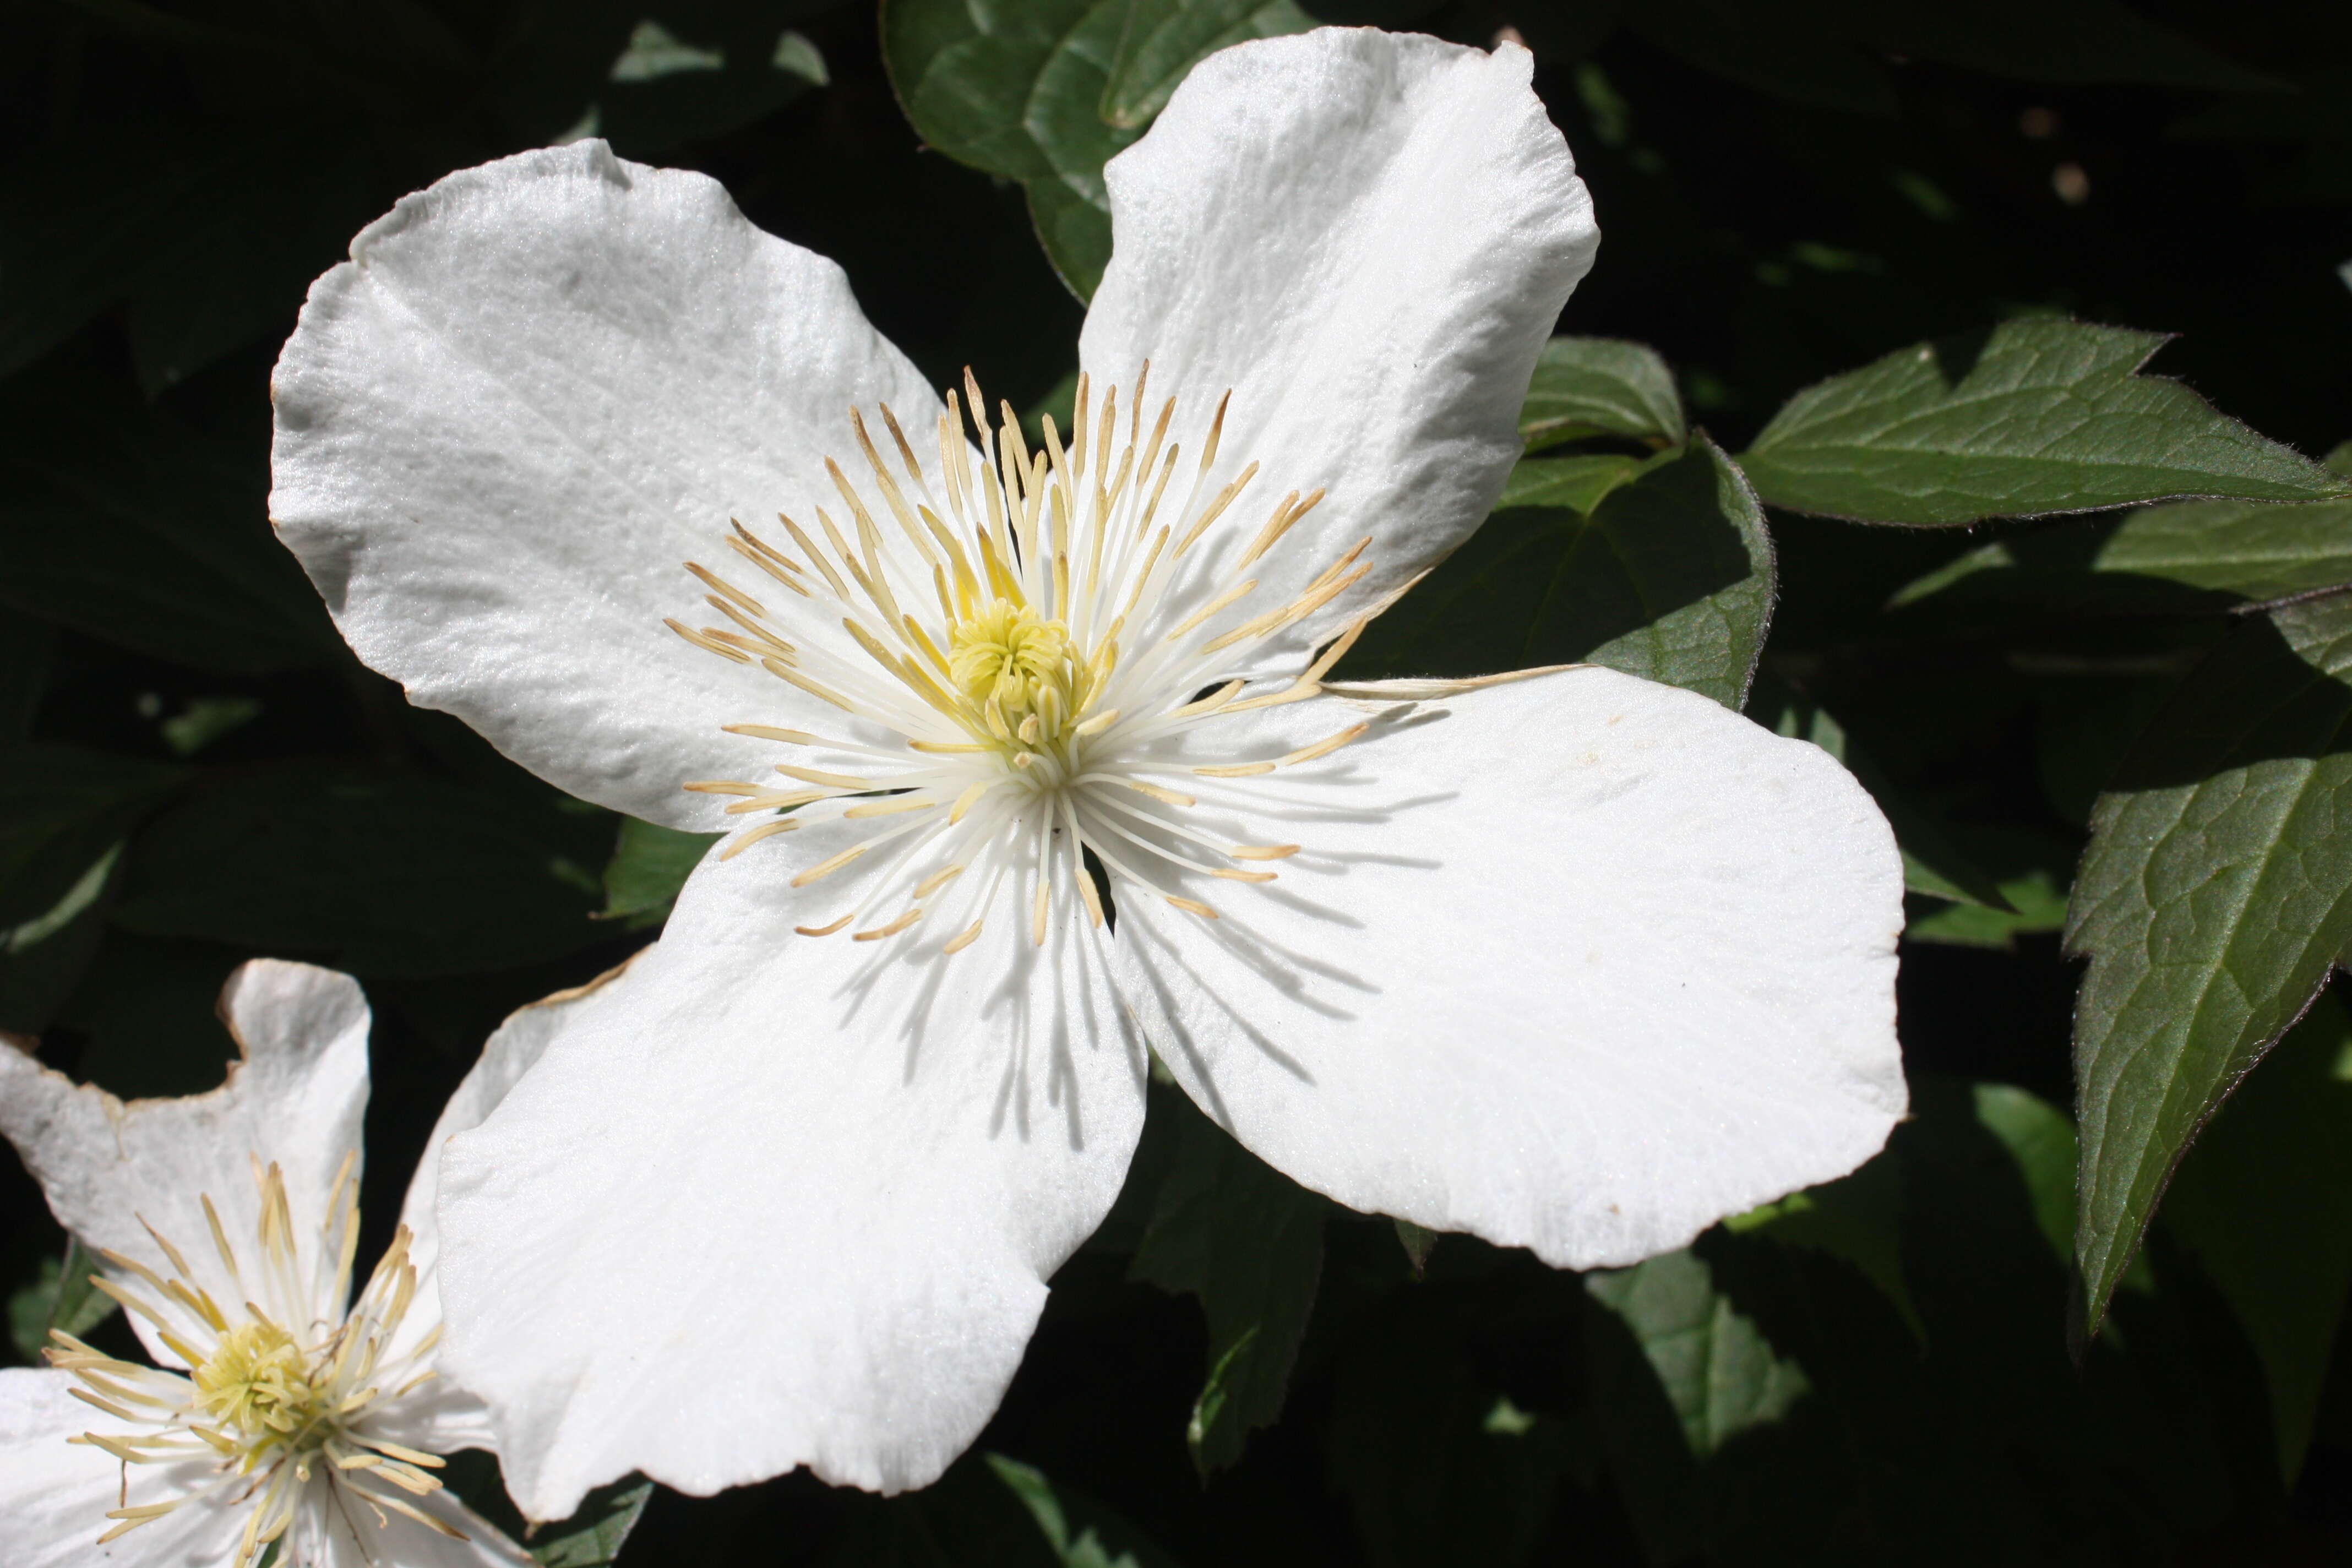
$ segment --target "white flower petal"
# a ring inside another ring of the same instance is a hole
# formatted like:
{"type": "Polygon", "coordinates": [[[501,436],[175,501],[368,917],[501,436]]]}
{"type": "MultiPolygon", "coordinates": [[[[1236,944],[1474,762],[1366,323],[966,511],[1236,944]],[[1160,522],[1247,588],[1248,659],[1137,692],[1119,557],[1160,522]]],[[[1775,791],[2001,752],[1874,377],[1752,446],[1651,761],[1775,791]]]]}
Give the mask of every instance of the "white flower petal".
{"type": "MultiPolygon", "coordinates": [[[[695,559],[772,606],[793,595],[727,550],[730,517],[773,535],[775,512],[841,508],[822,463],[828,453],[854,469],[847,407],[887,400],[919,444],[942,406],[911,363],[865,321],[838,266],[756,229],[709,177],[626,163],[589,142],[520,155],[447,176],[359,235],[350,261],[318,280],[276,370],[272,515],[362,660],[402,681],[418,705],[455,712],[513,758],[572,794],[672,826],[716,826],[709,799],[677,793],[686,779],[740,777],[761,752],[718,727],[755,719],[793,724],[833,711],[768,676],[685,644],[663,622],[727,626],[680,563],[695,559]]],[[[801,630],[838,639],[828,622],[801,630]]]]}
{"type": "MultiPolygon", "coordinates": [[[[280,1167],[297,1231],[312,1240],[327,1215],[334,1180],[346,1157],[357,1155],[367,1093],[369,1013],[358,984],[348,976],[304,964],[257,959],[236,970],[223,991],[221,1011],[243,1054],[218,1089],[185,1098],[125,1101],[44,1068],[23,1049],[0,1048],[0,1131],[15,1144],[60,1223],[91,1247],[112,1249],[165,1275],[179,1272],[147,1232],[150,1226],[178,1248],[195,1283],[225,1304],[271,1298],[259,1292],[256,1163],[280,1167]],[[249,1279],[240,1289],[218,1258],[201,1202],[208,1194],[249,1279]]],[[[318,1268],[299,1283],[315,1298],[308,1303],[273,1307],[301,1318],[340,1319],[343,1303],[329,1300],[336,1258],[313,1244],[303,1255],[318,1268]]],[[[131,1323],[161,1365],[181,1366],[143,1318],[131,1323]]]]}
{"type": "Polygon", "coordinates": [[[1329,493],[1265,563],[1252,613],[1280,607],[1357,541],[1369,537],[1372,571],[1349,593],[1262,650],[1252,670],[1267,674],[1446,554],[1487,515],[1520,451],[1516,418],[1543,342],[1597,248],[1598,230],[1568,148],[1529,86],[1531,57],[1513,45],[1489,54],[1419,37],[1334,28],[1228,47],[1196,66],[1148,134],[1107,166],[1115,249],[1085,324],[1080,357],[1095,385],[1128,388],[1148,357],[1152,415],[1164,394],[1181,397],[1177,438],[1195,453],[1217,397],[1233,390],[1215,483],[1255,459],[1262,468],[1192,581],[1195,589],[1224,579],[1209,566],[1238,555],[1286,491],[1329,493]]]}
{"type": "Polygon", "coordinates": [[[443,1171],[445,1372],[488,1398],[499,1423],[509,1490],[532,1517],[566,1517],[588,1489],[634,1469],[698,1495],[806,1465],[825,1480],[891,1490],[927,1484],[979,1433],[1016,1368],[1055,1269],[1108,1212],[1140,1131],[1142,1053],[1110,995],[1093,931],[1056,917],[1042,951],[1029,942],[1030,881],[1015,872],[977,943],[938,962],[949,927],[874,943],[792,934],[854,905],[865,887],[850,870],[794,891],[787,867],[813,866],[856,839],[860,823],[820,825],[695,873],[658,943],[594,996],[564,1004],[548,1052],[480,1128],[450,1140],[443,1171]]]}
{"type": "MultiPolygon", "coordinates": [[[[1870,798],[1841,766],[1811,744],[1780,739],[1703,697],[1598,668],[1578,668],[1476,690],[1375,720],[1371,733],[1320,761],[1224,785],[1203,778],[1187,825],[1220,833],[1221,798],[1253,801],[1235,823],[1303,845],[1263,890],[1202,879],[1182,890],[1221,910],[1213,923],[1123,893],[1112,960],[1119,988],[1161,1058],[1200,1104],[1271,1164],[1349,1205],[1523,1247],[1559,1267],[1621,1265],[1682,1244],[1715,1219],[1849,1171],[1878,1149],[1906,1103],[1892,997],[1903,881],[1891,834],[1870,798]]],[[[1372,717],[1379,705],[1325,697],[1209,727],[1223,753],[1271,756],[1372,717]],[[1251,724],[1259,743],[1231,745],[1251,724]]]]}
{"type": "MultiPolygon", "coordinates": [[[[389,1510],[382,1524],[360,1499],[305,1510],[289,1531],[289,1549],[280,1560],[315,1568],[532,1568],[535,1560],[445,1489],[422,1498],[379,1481],[369,1489],[429,1514],[460,1533],[449,1537],[389,1510]]],[[[345,1483],[369,1487],[368,1476],[362,1471],[345,1483]]]]}
{"type": "Polygon", "coordinates": [[[243,1512],[194,1500],[101,1550],[93,1543],[117,1522],[105,1517],[111,1509],[167,1501],[185,1486],[211,1479],[209,1464],[125,1467],[96,1447],[68,1443],[68,1436],[93,1429],[118,1431],[123,1427],[71,1395],[75,1382],[68,1373],[44,1369],[0,1369],[0,1560],[13,1568],[81,1568],[100,1561],[150,1565],[155,1568],[216,1568],[227,1562],[246,1521],[243,1512]]]}
{"type": "MultiPolygon", "coordinates": [[[[584,987],[560,993],[516,1011],[489,1037],[476,1064],[448,1100],[418,1159],[400,1216],[413,1237],[408,1255],[419,1276],[415,1299],[386,1357],[394,1361],[411,1352],[425,1336],[443,1327],[438,1275],[440,1239],[437,1208],[442,1150],[450,1137],[478,1125],[535,1062],[560,1027],[569,1004],[599,989],[620,972],[616,970],[584,987]]],[[[380,1437],[427,1452],[446,1454],[467,1447],[497,1451],[496,1433],[484,1402],[441,1374],[404,1398],[382,1400],[369,1409],[361,1429],[368,1437],[380,1437]]]]}

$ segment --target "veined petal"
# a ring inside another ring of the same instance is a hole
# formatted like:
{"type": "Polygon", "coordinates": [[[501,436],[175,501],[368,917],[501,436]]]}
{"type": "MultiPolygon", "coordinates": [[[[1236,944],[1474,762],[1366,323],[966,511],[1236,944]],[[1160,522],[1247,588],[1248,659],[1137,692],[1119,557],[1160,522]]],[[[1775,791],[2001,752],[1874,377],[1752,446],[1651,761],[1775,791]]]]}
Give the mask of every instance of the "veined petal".
{"type": "MultiPolygon", "coordinates": [[[[1108,165],[1114,251],[1086,321],[1080,357],[1095,385],[1130,386],[1140,361],[1150,359],[1149,418],[1164,394],[1180,397],[1176,438],[1195,455],[1218,397],[1233,391],[1213,485],[1258,462],[1244,516],[1267,513],[1286,492],[1328,491],[1265,571],[1253,608],[1278,608],[1360,539],[1373,568],[1349,592],[1256,650],[1249,673],[1272,673],[1450,552],[1489,512],[1520,449],[1516,419],[1541,346],[1599,242],[1591,205],[1567,146],[1530,88],[1531,57],[1514,45],[1486,52],[1379,30],[1330,28],[1228,47],[1194,68],[1148,135],[1108,165]]],[[[1246,528],[1213,540],[1171,614],[1185,616],[1252,536],[1246,528]]]]}
{"type": "MultiPolygon", "coordinates": [[[[887,402],[919,441],[942,406],[910,363],[866,322],[837,265],[756,229],[708,176],[630,164],[592,141],[520,155],[447,176],[360,234],[349,261],[319,279],[275,372],[272,516],[362,659],[404,683],[417,704],[455,712],[520,763],[575,795],[677,827],[714,826],[717,805],[677,786],[758,764],[759,749],[719,727],[755,720],[796,725],[828,709],[750,664],[730,665],[679,639],[663,623],[729,626],[680,564],[696,559],[771,605],[793,595],[727,551],[730,519],[774,533],[776,514],[834,502],[823,459],[843,451],[849,405],[887,402]]],[[[856,652],[828,616],[792,629],[856,652]]]]}
{"type": "Polygon", "coordinates": [[[97,1447],[69,1443],[68,1438],[94,1427],[120,1428],[70,1394],[72,1375],[47,1369],[0,1369],[0,1559],[14,1568],[82,1568],[97,1560],[180,1566],[226,1563],[245,1522],[245,1513],[202,1499],[188,1501],[103,1552],[93,1543],[116,1522],[106,1518],[110,1509],[163,1504],[210,1478],[211,1464],[124,1466],[97,1447]]]}
{"type": "MultiPolygon", "coordinates": [[[[966,951],[940,956],[954,931],[922,923],[891,942],[793,934],[857,905],[868,889],[857,864],[801,889],[756,853],[705,865],[688,884],[660,942],[596,994],[562,1004],[545,1055],[479,1128],[450,1140],[442,1172],[444,1371],[490,1402],[512,1494],[532,1517],[564,1518],[589,1488],[634,1469],[698,1495],[807,1465],[824,1479],[890,1491],[928,1483],[975,1436],[998,1403],[1044,1303],[1045,1279],[1108,1211],[1140,1131],[1142,1053],[1110,994],[1094,931],[1061,917],[1032,945],[1033,871],[1009,869],[1004,904],[966,951]]],[[[795,862],[813,866],[857,840],[855,822],[815,825],[792,837],[795,862]]]]}
{"type": "Polygon", "coordinates": [[[1906,1104],[1892,996],[1903,881],[1892,835],[1867,794],[1823,752],[1772,734],[1695,693],[1584,667],[1404,707],[1326,697],[1244,716],[1261,744],[1221,731],[1220,751],[1277,754],[1368,719],[1370,731],[1326,758],[1223,786],[1203,778],[1189,825],[1214,834],[1225,802],[1248,802],[1234,822],[1273,823],[1303,847],[1262,891],[1202,879],[1173,890],[1215,904],[1223,919],[1205,921],[1146,898],[1121,898],[1113,962],[1119,989],[1160,1057],[1194,1100],[1271,1164],[1348,1205],[1530,1249],[1558,1267],[1622,1265],[1682,1244],[1717,1218],[1848,1172],[1877,1150],[1906,1104]]]}
{"type": "MultiPolygon", "coordinates": [[[[362,1118],[368,1092],[368,1008],[351,977],[305,964],[257,959],[237,969],[223,991],[221,1012],[242,1053],[219,1089],[184,1098],[125,1101],[40,1066],[25,1044],[0,1048],[0,1130],[15,1144],[60,1223],[89,1245],[120,1253],[166,1277],[181,1273],[151,1237],[149,1226],[174,1245],[190,1268],[184,1277],[228,1310],[249,1299],[303,1321],[340,1319],[343,1303],[330,1300],[336,1258],[315,1243],[347,1156],[356,1176],[362,1118]],[[293,1223],[303,1237],[304,1273],[294,1284],[311,1300],[283,1303],[263,1268],[256,1235],[261,1209],[255,1163],[281,1171],[293,1223]],[[241,1285],[221,1260],[202,1201],[207,1195],[246,1276],[241,1285]]],[[[131,1323],[161,1365],[184,1366],[142,1316],[131,1323]]]]}

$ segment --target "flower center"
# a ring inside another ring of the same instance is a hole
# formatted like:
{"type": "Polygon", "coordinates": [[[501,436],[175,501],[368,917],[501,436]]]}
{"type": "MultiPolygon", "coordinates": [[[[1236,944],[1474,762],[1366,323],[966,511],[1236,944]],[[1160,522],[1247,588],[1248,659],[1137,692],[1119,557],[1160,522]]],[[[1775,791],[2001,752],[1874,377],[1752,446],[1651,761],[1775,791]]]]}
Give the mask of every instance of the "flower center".
{"type": "Polygon", "coordinates": [[[316,1447],[330,1412],[312,1376],[310,1361],[289,1333],[274,1323],[257,1321],[240,1325],[221,1337],[212,1355],[195,1368],[196,1404],[215,1424],[256,1442],[288,1441],[316,1447]]]}
{"type": "Polygon", "coordinates": [[[123,1255],[100,1251],[117,1277],[93,1282],[152,1326],[163,1342],[194,1369],[184,1375],[116,1359],[58,1330],[46,1359],[80,1383],[78,1395],[131,1429],[84,1433],[67,1441],[98,1447],[128,1466],[164,1465],[182,1489],[160,1500],[114,1507],[101,1545],[199,1499],[250,1510],[231,1564],[247,1568],[313,1500],[329,1501],[346,1521],[399,1514],[446,1536],[455,1529],[408,1501],[437,1490],[442,1459],[370,1435],[366,1426],[379,1402],[398,1399],[434,1377],[430,1358],[437,1329],[405,1348],[394,1347],[418,1286],[404,1226],[346,1314],[358,1229],[356,1157],[347,1155],[312,1253],[299,1239],[279,1167],[256,1168],[261,1203],[256,1233],[240,1251],[205,1197],[214,1251],[226,1275],[228,1307],[196,1281],[181,1250],[150,1229],[177,1277],[168,1278],[123,1255]],[[308,1349],[289,1324],[309,1331],[327,1322],[338,1325],[308,1349]]]}
{"type": "Polygon", "coordinates": [[[977,614],[955,622],[950,629],[949,675],[959,690],[985,711],[992,707],[1005,722],[1016,727],[1033,715],[1040,719],[1041,741],[1051,743],[1071,714],[1074,680],[1068,629],[1060,619],[1042,619],[1033,607],[997,597],[977,614]]]}
{"type": "MultiPolygon", "coordinates": [[[[763,816],[720,850],[720,859],[814,820],[888,818],[866,838],[793,878],[805,887],[872,853],[888,857],[848,915],[799,931],[821,937],[861,921],[886,901],[904,906],[855,939],[881,941],[940,914],[955,921],[942,954],[971,944],[1011,881],[1040,945],[1057,901],[1101,926],[1107,914],[1091,867],[1098,867],[1118,896],[1151,895],[1207,920],[1217,911],[1173,885],[1187,872],[1255,884],[1276,878],[1261,865],[1297,853],[1297,844],[1229,844],[1183,818],[1222,783],[1315,760],[1358,737],[1365,724],[1278,756],[1201,755],[1189,733],[1247,710],[1310,698],[1364,624],[1360,617],[1286,685],[1246,697],[1230,671],[1251,665],[1254,648],[1321,609],[1370,572],[1367,538],[1329,562],[1284,605],[1249,604],[1290,530],[1323,500],[1324,491],[1286,493],[1248,533],[1220,528],[1260,469],[1253,461],[1226,479],[1217,466],[1229,392],[1204,425],[1189,481],[1178,483],[1185,445],[1171,397],[1147,427],[1142,393],[1148,364],[1127,407],[1112,387],[1095,404],[1082,374],[1067,445],[1049,417],[1034,453],[1008,404],[992,429],[970,373],[938,422],[938,468],[927,473],[892,411],[878,409],[897,460],[887,460],[856,408],[849,426],[872,479],[864,490],[827,460],[846,522],[812,506],[813,527],[779,513],[790,552],[736,522],[729,547],[793,598],[787,615],[697,563],[687,563],[732,627],[667,625],[688,642],[735,663],[752,664],[858,721],[848,737],[748,723],[727,729],[814,753],[774,765],[788,784],[696,780],[685,789],[741,796],[727,812],[763,816]]],[[[1255,812],[1265,801],[1236,795],[1217,804],[1255,812]]]]}

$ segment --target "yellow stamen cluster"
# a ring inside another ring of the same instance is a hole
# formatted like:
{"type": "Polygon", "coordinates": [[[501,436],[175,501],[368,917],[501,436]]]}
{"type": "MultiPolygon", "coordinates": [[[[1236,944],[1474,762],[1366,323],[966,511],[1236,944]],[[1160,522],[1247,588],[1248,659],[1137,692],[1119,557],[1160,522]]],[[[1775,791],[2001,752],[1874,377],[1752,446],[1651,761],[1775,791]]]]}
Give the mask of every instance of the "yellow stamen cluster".
{"type": "Polygon", "coordinates": [[[174,1272],[168,1277],[117,1251],[100,1252],[117,1276],[91,1281],[152,1328],[160,1341],[194,1370],[184,1375],[116,1359],[58,1330],[46,1359],[78,1379],[77,1398],[133,1429],[110,1433],[87,1432],[68,1440],[99,1448],[128,1466],[171,1467],[178,1496],[111,1509],[101,1545],[196,1500],[250,1508],[231,1568],[246,1568],[286,1532],[320,1487],[345,1522],[371,1515],[383,1527],[394,1512],[448,1537],[461,1532],[394,1492],[421,1499],[438,1489],[442,1459],[369,1434],[367,1420],[380,1404],[403,1397],[430,1380],[437,1328],[396,1352],[394,1345],[419,1286],[404,1226],[346,1314],[359,1227],[355,1156],[346,1156],[318,1243],[337,1264],[330,1276],[299,1244],[280,1169],[255,1167],[260,1200],[256,1254],[239,1255],[208,1195],[201,1197],[215,1253],[233,1291],[228,1308],[203,1287],[179,1248],[151,1227],[149,1233],[174,1272]]]}
{"type": "Polygon", "coordinates": [[[971,945],[1008,879],[1034,888],[1021,897],[1033,942],[1045,942],[1055,885],[1097,927],[1107,920],[1092,865],[1118,889],[1150,894],[1206,919],[1216,911],[1168,885],[1187,871],[1244,883],[1274,880],[1276,872],[1239,864],[1286,858],[1297,845],[1224,845],[1181,820],[1195,796],[1168,784],[1249,776],[1313,761],[1361,735],[1363,725],[1276,756],[1180,756],[1169,744],[1195,726],[1311,697],[1367,618],[1361,616],[1285,687],[1245,697],[1231,671],[1249,665],[1251,646],[1285,634],[1360,584],[1372,569],[1364,538],[1311,574],[1268,561],[1326,492],[1288,490],[1247,531],[1213,532],[1260,472],[1254,461],[1227,475],[1217,460],[1230,395],[1217,402],[1188,458],[1172,397],[1147,416],[1145,365],[1130,401],[1080,376],[1068,441],[1049,417],[1034,449],[1008,404],[992,426],[970,372],[937,421],[938,467],[928,473],[891,409],[877,409],[891,458],[855,408],[848,422],[869,478],[864,489],[830,459],[825,470],[843,518],[819,505],[777,519],[790,549],[735,521],[728,547],[790,597],[779,610],[700,563],[687,563],[728,626],[667,625],[688,643],[738,664],[753,665],[866,726],[837,736],[747,722],[729,731],[828,754],[774,765],[788,782],[693,780],[684,789],[740,797],[725,812],[763,817],[720,849],[719,859],[819,819],[799,808],[838,800],[840,819],[892,818],[891,825],[796,873],[803,888],[865,859],[869,891],[841,919],[797,930],[819,937],[877,918],[854,939],[878,942],[944,915],[941,955],[971,945]],[[1236,609],[1278,575],[1294,584],[1273,607],[1236,609]]]}

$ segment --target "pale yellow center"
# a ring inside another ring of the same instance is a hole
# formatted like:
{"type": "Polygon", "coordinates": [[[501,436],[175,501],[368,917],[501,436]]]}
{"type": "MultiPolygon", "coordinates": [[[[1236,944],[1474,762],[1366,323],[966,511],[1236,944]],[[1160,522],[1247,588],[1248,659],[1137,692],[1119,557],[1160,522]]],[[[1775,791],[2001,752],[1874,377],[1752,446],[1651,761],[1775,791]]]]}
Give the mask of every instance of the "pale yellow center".
{"type": "Polygon", "coordinates": [[[950,673],[961,693],[984,709],[992,700],[1009,724],[1037,713],[1051,726],[1070,714],[1075,671],[1067,631],[1062,620],[1041,618],[1033,607],[999,597],[950,627],[950,673]]]}
{"type": "Polygon", "coordinates": [[[194,1371],[198,1404],[217,1425],[234,1429],[248,1439],[298,1440],[320,1429],[325,1413],[320,1391],[311,1378],[309,1359],[287,1331],[269,1323],[248,1322],[220,1336],[213,1353],[194,1371]]]}

